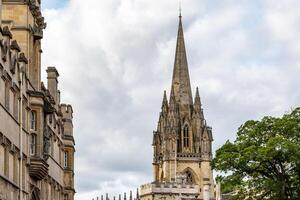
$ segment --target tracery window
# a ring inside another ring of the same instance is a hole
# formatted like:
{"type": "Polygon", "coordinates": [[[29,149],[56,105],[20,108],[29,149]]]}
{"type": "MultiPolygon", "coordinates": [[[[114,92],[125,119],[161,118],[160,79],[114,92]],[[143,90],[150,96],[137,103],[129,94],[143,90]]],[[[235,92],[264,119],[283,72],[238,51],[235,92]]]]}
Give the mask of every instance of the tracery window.
{"type": "Polygon", "coordinates": [[[191,172],[189,170],[188,172],[187,170],[186,175],[187,184],[193,184],[193,176],[191,172]]]}
{"type": "Polygon", "coordinates": [[[184,146],[185,148],[189,147],[189,129],[187,125],[184,127],[183,134],[184,146]]]}

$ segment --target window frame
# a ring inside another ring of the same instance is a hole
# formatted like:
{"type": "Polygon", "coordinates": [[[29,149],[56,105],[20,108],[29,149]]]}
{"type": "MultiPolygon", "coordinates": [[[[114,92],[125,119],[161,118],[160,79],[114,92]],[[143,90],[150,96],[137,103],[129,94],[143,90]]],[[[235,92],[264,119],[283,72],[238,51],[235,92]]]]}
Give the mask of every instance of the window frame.
{"type": "Polygon", "coordinates": [[[64,151],[64,167],[66,170],[69,166],[69,152],[68,151],[64,151]]]}
{"type": "Polygon", "coordinates": [[[30,130],[33,131],[37,131],[37,112],[33,110],[31,110],[30,113],[30,130]]]}
{"type": "Polygon", "coordinates": [[[37,147],[37,135],[33,133],[31,133],[30,138],[30,156],[34,156],[36,155],[37,147]]]}
{"type": "Polygon", "coordinates": [[[188,125],[185,125],[183,131],[183,142],[184,148],[189,148],[190,145],[188,144],[190,143],[189,140],[189,129],[188,125]]]}
{"type": "Polygon", "coordinates": [[[4,101],[4,106],[9,112],[10,108],[10,81],[6,80],[5,82],[5,86],[4,101]]]}

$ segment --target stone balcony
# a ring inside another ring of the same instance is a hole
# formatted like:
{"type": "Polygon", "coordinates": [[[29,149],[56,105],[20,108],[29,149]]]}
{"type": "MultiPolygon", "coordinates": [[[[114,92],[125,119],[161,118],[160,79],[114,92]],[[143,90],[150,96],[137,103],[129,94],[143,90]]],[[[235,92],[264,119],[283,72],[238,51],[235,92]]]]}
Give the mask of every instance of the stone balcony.
{"type": "Polygon", "coordinates": [[[49,165],[47,163],[44,159],[35,157],[31,157],[30,160],[29,175],[34,178],[38,180],[42,180],[44,178],[48,175],[48,169],[49,165]]]}
{"type": "Polygon", "coordinates": [[[181,196],[182,195],[195,196],[195,197],[199,195],[199,193],[200,189],[198,185],[193,185],[174,183],[150,183],[141,186],[141,196],[143,196],[151,194],[176,194],[181,196]]]}

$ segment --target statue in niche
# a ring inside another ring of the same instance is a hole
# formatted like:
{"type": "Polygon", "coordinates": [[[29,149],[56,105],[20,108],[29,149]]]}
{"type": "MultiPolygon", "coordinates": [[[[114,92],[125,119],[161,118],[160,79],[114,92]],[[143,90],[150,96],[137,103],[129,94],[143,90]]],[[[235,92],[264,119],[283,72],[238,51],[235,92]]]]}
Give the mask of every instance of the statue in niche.
{"type": "Polygon", "coordinates": [[[1,47],[2,60],[5,61],[6,61],[6,58],[9,45],[9,37],[3,37],[3,38],[0,43],[1,47]]]}
{"type": "Polygon", "coordinates": [[[49,130],[45,119],[44,122],[44,129],[43,144],[43,155],[45,160],[47,160],[49,156],[50,152],[49,151],[50,147],[51,143],[50,145],[51,135],[50,130],[49,130]]]}
{"type": "Polygon", "coordinates": [[[10,56],[11,58],[11,64],[10,69],[13,74],[15,73],[15,69],[18,68],[18,64],[17,60],[18,60],[17,56],[18,56],[16,51],[13,51],[10,56]]]}

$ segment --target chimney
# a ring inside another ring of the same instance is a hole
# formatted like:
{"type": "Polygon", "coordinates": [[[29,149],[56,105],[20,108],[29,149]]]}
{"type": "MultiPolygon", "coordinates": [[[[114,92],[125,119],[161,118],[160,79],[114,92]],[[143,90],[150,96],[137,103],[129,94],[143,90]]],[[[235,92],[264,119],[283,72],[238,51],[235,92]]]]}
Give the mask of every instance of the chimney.
{"type": "Polygon", "coordinates": [[[46,71],[47,71],[47,81],[48,79],[47,87],[51,95],[55,101],[56,105],[59,103],[59,99],[58,82],[57,78],[59,77],[59,73],[57,71],[55,67],[48,67],[46,71]]]}

